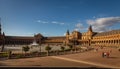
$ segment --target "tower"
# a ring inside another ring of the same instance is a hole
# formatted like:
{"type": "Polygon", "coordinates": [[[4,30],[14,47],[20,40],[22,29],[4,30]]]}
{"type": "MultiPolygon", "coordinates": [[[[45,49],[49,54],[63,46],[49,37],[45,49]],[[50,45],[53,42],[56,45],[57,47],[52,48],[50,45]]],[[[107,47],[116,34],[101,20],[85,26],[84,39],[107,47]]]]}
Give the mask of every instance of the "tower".
{"type": "Polygon", "coordinates": [[[3,36],[5,36],[5,33],[3,31],[3,36]]]}
{"type": "Polygon", "coordinates": [[[69,42],[69,34],[70,36],[69,30],[67,30],[66,35],[66,41],[65,39],[66,46],[69,42]]]}
{"type": "Polygon", "coordinates": [[[91,24],[88,29],[88,35],[90,35],[90,37],[93,33],[91,24]]]}
{"type": "Polygon", "coordinates": [[[66,35],[66,39],[69,40],[69,34],[70,36],[69,30],[67,30],[66,35]]]}
{"type": "Polygon", "coordinates": [[[87,35],[88,41],[89,46],[91,46],[91,40],[93,35],[92,26],[90,25],[88,29],[87,35]]]}
{"type": "Polygon", "coordinates": [[[90,25],[88,29],[88,31],[93,32],[92,30],[92,26],[90,25]]]}
{"type": "Polygon", "coordinates": [[[69,35],[69,30],[67,30],[66,35],[69,35]]]}

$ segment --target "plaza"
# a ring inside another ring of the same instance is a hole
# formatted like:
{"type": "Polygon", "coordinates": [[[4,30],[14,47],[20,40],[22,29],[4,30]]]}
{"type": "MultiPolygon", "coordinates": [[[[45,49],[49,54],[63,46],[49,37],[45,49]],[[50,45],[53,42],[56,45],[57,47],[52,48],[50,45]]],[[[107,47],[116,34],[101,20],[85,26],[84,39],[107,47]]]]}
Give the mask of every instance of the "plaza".
{"type": "Polygon", "coordinates": [[[37,66],[38,67],[79,67],[77,68],[83,67],[88,68],[86,67],[90,68],[88,67],[104,68],[120,68],[120,57],[119,53],[120,53],[117,49],[118,48],[104,47],[103,49],[96,47],[93,48],[98,48],[98,51],[96,51],[92,50],[87,52],[87,51],[82,53],[78,53],[70,54],[63,55],[51,56],[42,57],[26,58],[15,59],[1,60],[0,63],[1,66],[9,66],[26,67],[28,66],[33,67],[31,66],[35,67],[37,66]],[[110,51],[111,50],[113,51],[110,54],[109,58],[103,58],[102,56],[102,52],[106,52],[110,51]]]}
{"type": "Polygon", "coordinates": [[[120,10],[119,5],[120,7],[120,1],[118,0],[103,0],[69,0],[18,0],[0,0],[0,69],[3,67],[36,67],[40,68],[49,67],[55,68],[54,67],[79,68],[108,68],[112,69],[116,68],[120,69],[120,10]]]}

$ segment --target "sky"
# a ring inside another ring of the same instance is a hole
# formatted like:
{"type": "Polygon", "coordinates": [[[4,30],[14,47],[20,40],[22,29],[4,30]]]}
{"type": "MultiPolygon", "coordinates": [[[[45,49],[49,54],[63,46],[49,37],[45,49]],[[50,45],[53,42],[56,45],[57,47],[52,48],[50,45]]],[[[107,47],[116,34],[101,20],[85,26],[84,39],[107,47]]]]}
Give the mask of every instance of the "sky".
{"type": "Polygon", "coordinates": [[[82,33],[87,31],[89,26],[92,25],[93,29],[93,31],[98,32],[103,32],[113,30],[120,29],[120,0],[0,0],[0,15],[2,27],[2,32],[5,32],[5,35],[20,36],[32,36],[35,34],[40,33],[44,36],[64,36],[67,30],[68,30],[71,32],[75,30],[76,30],[82,33]]]}

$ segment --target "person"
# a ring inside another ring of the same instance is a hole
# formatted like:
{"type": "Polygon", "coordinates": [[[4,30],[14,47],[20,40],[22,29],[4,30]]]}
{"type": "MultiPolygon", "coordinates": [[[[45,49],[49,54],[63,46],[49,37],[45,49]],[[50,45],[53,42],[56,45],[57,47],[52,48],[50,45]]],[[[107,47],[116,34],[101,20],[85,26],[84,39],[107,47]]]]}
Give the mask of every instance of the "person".
{"type": "Polygon", "coordinates": [[[102,56],[104,59],[104,52],[102,52],[102,56]]]}
{"type": "Polygon", "coordinates": [[[110,50],[110,53],[112,53],[112,50],[110,50]]]}
{"type": "Polygon", "coordinates": [[[98,51],[98,48],[95,50],[98,51]]]}
{"type": "Polygon", "coordinates": [[[104,54],[105,58],[107,55],[107,53],[105,51],[104,54]]]}
{"type": "Polygon", "coordinates": [[[118,50],[120,53],[120,48],[118,50]]]}
{"type": "Polygon", "coordinates": [[[101,48],[102,49],[103,49],[102,45],[101,48]]]}
{"type": "Polygon", "coordinates": [[[106,53],[107,59],[109,56],[109,52],[106,53]]]}

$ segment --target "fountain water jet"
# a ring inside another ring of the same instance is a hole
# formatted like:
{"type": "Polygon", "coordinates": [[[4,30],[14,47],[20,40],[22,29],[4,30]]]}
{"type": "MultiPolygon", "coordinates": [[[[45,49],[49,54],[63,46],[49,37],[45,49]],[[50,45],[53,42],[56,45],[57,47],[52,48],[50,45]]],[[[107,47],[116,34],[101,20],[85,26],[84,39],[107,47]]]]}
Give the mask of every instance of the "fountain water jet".
{"type": "Polygon", "coordinates": [[[36,41],[35,36],[34,39],[33,43],[30,44],[30,46],[38,46],[39,45],[36,41]]]}

